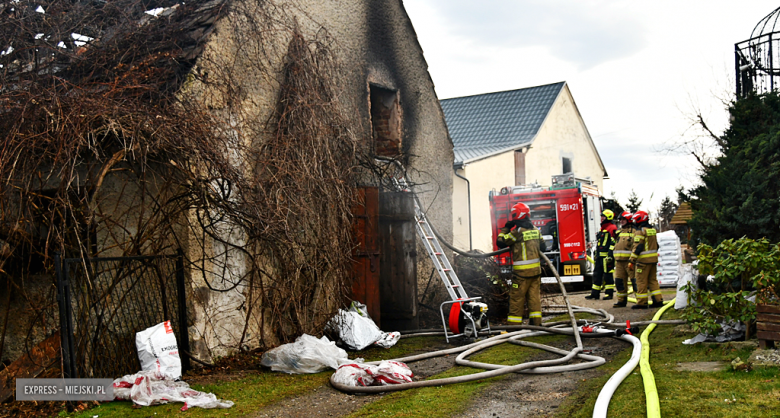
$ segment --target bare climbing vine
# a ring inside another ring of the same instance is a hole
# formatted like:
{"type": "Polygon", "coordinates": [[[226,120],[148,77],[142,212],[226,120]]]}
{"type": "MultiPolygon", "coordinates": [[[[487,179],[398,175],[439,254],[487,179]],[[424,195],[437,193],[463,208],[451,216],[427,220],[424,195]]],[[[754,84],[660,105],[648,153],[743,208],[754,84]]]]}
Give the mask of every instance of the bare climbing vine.
{"type": "MultiPolygon", "coordinates": [[[[239,291],[245,299],[240,310],[246,321],[237,346],[267,345],[287,341],[304,332],[317,333],[338,307],[349,286],[352,247],[351,214],[358,179],[381,175],[357,138],[365,127],[346,115],[336,93],[340,82],[335,46],[327,31],[309,21],[297,22],[293,2],[281,7],[268,0],[179,2],[124,0],[110,1],[24,0],[0,3],[0,230],[0,288],[7,288],[34,311],[54,316],[57,304],[51,291],[44,300],[31,294],[25,283],[37,276],[54,282],[53,256],[56,251],[70,257],[122,256],[171,253],[182,247],[186,255],[192,282],[218,292],[239,291]],[[220,43],[207,42],[218,35],[220,43]],[[253,327],[262,332],[250,335],[253,327]]],[[[45,327],[41,319],[30,327],[45,327]]]]}

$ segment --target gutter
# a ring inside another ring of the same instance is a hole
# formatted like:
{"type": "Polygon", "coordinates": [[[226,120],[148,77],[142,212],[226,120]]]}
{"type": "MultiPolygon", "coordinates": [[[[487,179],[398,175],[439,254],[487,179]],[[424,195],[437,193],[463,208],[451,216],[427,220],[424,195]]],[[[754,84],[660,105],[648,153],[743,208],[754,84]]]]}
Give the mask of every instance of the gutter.
{"type": "Polygon", "coordinates": [[[466,181],[467,185],[467,190],[468,212],[468,216],[469,246],[469,251],[473,250],[472,241],[472,229],[471,212],[470,189],[470,183],[468,179],[458,173],[458,170],[466,168],[464,162],[458,162],[453,165],[454,174],[458,177],[466,181]]]}

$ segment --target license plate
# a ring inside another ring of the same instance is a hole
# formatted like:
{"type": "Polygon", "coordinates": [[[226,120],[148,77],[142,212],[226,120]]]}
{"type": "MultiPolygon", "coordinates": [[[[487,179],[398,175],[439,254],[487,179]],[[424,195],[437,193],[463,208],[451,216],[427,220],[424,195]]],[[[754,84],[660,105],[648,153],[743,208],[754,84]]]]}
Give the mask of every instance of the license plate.
{"type": "Polygon", "coordinates": [[[578,265],[564,265],[564,275],[568,276],[569,275],[580,275],[580,266],[578,265]]]}

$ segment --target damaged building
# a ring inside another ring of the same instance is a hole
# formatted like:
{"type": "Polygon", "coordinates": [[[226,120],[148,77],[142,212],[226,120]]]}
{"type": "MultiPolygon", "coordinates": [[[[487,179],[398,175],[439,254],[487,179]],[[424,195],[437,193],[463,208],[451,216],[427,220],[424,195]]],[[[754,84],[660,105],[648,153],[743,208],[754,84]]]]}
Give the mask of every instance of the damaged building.
{"type": "MultiPolygon", "coordinates": [[[[171,320],[186,356],[202,362],[243,349],[274,346],[304,333],[320,333],[327,320],[351,298],[366,303],[379,326],[392,330],[417,328],[421,293],[433,268],[416,236],[411,195],[394,189],[391,177],[403,174],[413,186],[428,216],[445,240],[452,239],[452,144],[416,34],[400,0],[291,1],[223,0],[185,2],[125,0],[106,4],[25,1],[0,4],[4,19],[0,26],[0,129],[4,142],[0,157],[2,208],[0,276],[3,362],[7,364],[63,328],[63,353],[71,359],[72,375],[101,377],[138,367],[132,352],[134,333],[160,321],[171,320]]],[[[437,282],[427,292],[443,294],[437,282]]]]}

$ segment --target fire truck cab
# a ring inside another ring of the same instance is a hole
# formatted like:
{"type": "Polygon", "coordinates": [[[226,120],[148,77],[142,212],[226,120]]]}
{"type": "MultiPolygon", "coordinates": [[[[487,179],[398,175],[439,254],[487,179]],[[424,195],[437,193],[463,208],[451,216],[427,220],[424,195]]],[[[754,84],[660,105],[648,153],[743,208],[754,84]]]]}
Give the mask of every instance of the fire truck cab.
{"type": "MultiPolygon", "coordinates": [[[[552,176],[552,187],[542,187],[536,184],[504,187],[497,193],[494,189],[489,194],[494,250],[499,250],[495,243],[501,227],[506,223],[512,206],[519,202],[525,203],[531,210],[531,221],[541,232],[547,247],[545,254],[557,269],[563,282],[570,283],[590,282],[593,270],[593,264],[588,262],[588,258],[593,259],[600,222],[601,202],[599,189],[589,180],[577,178],[571,173],[552,176]]],[[[512,272],[512,254],[507,252],[496,257],[503,278],[510,279],[512,272]]],[[[555,283],[556,280],[549,267],[544,267],[542,277],[542,283],[555,283]]]]}

